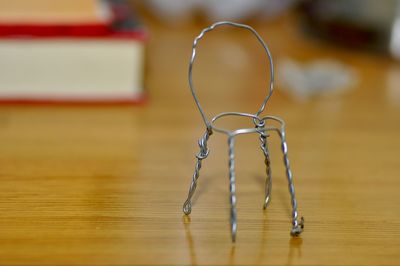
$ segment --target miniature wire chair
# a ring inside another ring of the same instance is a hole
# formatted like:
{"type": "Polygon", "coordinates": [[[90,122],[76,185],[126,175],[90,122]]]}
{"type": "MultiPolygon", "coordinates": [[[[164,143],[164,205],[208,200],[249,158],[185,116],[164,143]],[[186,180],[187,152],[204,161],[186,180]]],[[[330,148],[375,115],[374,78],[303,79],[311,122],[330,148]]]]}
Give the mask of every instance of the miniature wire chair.
{"type": "Polygon", "coordinates": [[[289,190],[291,198],[292,214],[292,223],[291,236],[297,236],[303,231],[304,225],[304,217],[298,218],[297,203],[293,181],[293,176],[288,157],[288,148],[286,140],[285,123],[281,118],[274,116],[260,116],[273,92],[274,73],[274,69],[272,57],[267,45],[256,31],[251,27],[247,25],[226,21],[214,23],[214,24],[202,30],[200,34],[194,39],[188,74],[189,80],[189,86],[195,102],[201,115],[206,127],[206,131],[198,142],[200,150],[196,157],[197,159],[187,198],[183,206],[183,212],[187,215],[191,214],[192,204],[192,198],[196,189],[202,162],[209,155],[209,149],[206,144],[213,132],[225,133],[228,137],[229,157],[230,204],[231,208],[230,215],[231,234],[232,242],[236,242],[237,226],[236,195],[235,156],[234,148],[235,140],[235,136],[243,134],[254,133],[259,134],[259,139],[261,143],[261,149],[265,157],[266,173],[264,209],[267,207],[271,200],[272,179],[270,163],[270,157],[267,138],[270,132],[276,132],[281,140],[281,149],[283,153],[283,161],[286,168],[286,174],[289,185],[289,190]],[[264,99],[259,110],[254,114],[238,112],[224,112],[219,114],[208,120],[201,106],[195,91],[192,78],[192,72],[193,66],[196,56],[196,49],[199,42],[207,32],[224,25],[232,26],[245,29],[253,33],[263,47],[268,57],[270,68],[269,74],[270,78],[268,95],[264,99]],[[237,116],[246,117],[253,120],[255,128],[243,128],[232,131],[217,127],[213,124],[216,120],[227,116],[237,116]],[[269,121],[275,121],[279,123],[281,127],[267,126],[269,121]]]}

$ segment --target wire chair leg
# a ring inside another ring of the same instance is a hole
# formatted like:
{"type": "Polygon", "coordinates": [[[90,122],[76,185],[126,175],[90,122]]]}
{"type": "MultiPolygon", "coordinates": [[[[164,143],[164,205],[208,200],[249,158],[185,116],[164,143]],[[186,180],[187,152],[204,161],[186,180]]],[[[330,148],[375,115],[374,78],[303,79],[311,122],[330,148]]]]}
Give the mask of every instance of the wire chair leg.
{"type": "Polygon", "coordinates": [[[267,137],[263,132],[260,136],[261,145],[260,146],[263,152],[265,158],[266,172],[267,178],[266,176],[265,187],[265,197],[263,207],[265,209],[267,208],[271,200],[272,180],[272,173],[270,163],[271,165],[270,157],[267,140],[268,135],[267,137]]]}
{"type": "Polygon", "coordinates": [[[234,137],[230,136],[228,140],[229,152],[229,170],[230,192],[230,203],[231,207],[230,218],[231,230],[232,242],[236,242],[237,224],[237,220],[236,199],[236,182],[235,171],[234,150],[234,137]]]}
{"type": "Polygon", "coordinates": [[[183,205],[183,211],[185,215],[189,215],[191,213],[192,205],[192,198],[195,192],[197,186],[197,182],[200,174],[200,170],[202,166],[202,160],[206,158],[207,158],[208,154],[209,154],[209,150],[207,146],[207,142],[211,133],[210,135],[209,131],[206,131],[203,136],[198,142],[200,149],[199,153],[196,156],[197,160],[196,162],[195,169],[190,186],[187,199],[186,200],[183,205]]]}
{"type": "Polygon", "coordinates": [[[297,202],[295,194],[295,189],[293,181],[293,176],[291,171],[290,164],[288,157],[288,148],[286,140],[286,135],[285,130],[283,127],[282,129],[279,135],[280,135],[281,141],[281,147],[283,155],[283,160],[286,170],[286,174],[288,182],[288,186],[291,198],[292,212],[292,224],[291,235],[293,236],[297,236],[301,234],[303,230],[304,226],[304,221],[303,217],[300,218],[300,222],[298,219],[297,202]]]}

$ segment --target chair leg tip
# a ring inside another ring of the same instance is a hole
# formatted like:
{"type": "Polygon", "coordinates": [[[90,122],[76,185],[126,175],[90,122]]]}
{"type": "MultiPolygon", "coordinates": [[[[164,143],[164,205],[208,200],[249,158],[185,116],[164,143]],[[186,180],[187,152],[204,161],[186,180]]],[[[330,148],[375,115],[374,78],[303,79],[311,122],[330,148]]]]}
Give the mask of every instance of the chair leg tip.
{"type": "Polygon", "coordinates": [[[191,212],[191,203],[189,202],[185,202],[185,204],[183,206],[183,212],[185,215],[189,215],[191,212]]]}
{"type": "Polygon", "coordinates": [[[298,236],[303,232],[304,228],[304,219],[302,216],[301,219],[299,223],[295,226],[293,227],[291,231],[291,235],[296,237],[297,236],[298,236]]]}

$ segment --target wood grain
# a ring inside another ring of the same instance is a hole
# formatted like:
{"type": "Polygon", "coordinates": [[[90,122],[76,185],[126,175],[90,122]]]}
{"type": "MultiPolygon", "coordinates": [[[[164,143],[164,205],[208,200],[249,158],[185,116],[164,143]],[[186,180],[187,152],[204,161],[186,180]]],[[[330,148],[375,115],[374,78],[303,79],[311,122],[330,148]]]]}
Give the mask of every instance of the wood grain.
{"type": "MultiPolygon", "coordinates": [[[[181,208],[186,196],[197,153],[197,139],[201,137],[204,128],[187,87],[187,67],[192,39],[205,24],[191,24],[169,28],[151,19],[145,19],[153,35],[149,42],[146,84],[151,98],[146,106],[85,107],[59,106],[0,106],[0,265],[288,265],[400,265],[400,200],[399,196],[400,146],[400,115],[399,64],[385,57],[341,49],[301,36],[294,24],[292,16],[267,23],[252,24],[267,41],[277,62],[288,56],[303,61],[321,58],[334,58],[352,66],[360,77],[357,87],[344,94],[298,102],[281,92],[279,84],[266,112],[286,119],[289,156],[292,164],[300,212],[305,218],[305,231],[300,238],[290,238],[290,203],[278,141],[271,136],[272,170],[274,180],[271,205],[267,211],[262,210],[265,170],[257,136],[244,136],[237,139],[238,236],[236,245],[230,242],[229,225],[227,143],[226,136],[215,134],[209,139],[210,155],[204,162],[191,216],[184,218],[181,208]]],[[[256,41],[244,32],[228,31],[224,34],[212,34],[201,45],[194,76],[207,115],[223,111],[257,111],[265,91],[266,78],[263,54],[256,41]]],[[[226,125],[235,128],[248,124],[246,120],[231,120],[226,125]]]]}

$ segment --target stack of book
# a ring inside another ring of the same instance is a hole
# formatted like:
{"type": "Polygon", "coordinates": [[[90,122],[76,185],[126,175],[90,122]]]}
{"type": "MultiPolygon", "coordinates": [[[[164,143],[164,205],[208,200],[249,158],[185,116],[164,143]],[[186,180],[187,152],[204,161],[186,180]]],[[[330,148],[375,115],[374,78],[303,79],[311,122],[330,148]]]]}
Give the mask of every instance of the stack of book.
{"type": "Polygon", "coordinates": [[[140,102],[144,99],[143,84],[144,52],[146,33],[142,26],[138,24],[128,5],[124,1],[110,0],[56,0],[0,0],[0,103],[58,103],[62,102],[81,103],[131,103],[140,102]]]}

